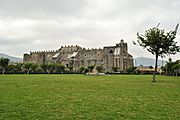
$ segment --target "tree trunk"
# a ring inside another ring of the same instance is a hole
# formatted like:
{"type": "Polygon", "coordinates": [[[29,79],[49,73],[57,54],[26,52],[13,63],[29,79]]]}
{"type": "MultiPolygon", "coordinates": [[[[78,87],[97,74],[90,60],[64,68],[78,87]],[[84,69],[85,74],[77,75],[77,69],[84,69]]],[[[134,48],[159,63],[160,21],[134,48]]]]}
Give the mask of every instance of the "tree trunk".
{"type": "Polygon", "coordinates": [[[29,74],[29,70],[27,70],[27,76],[29,74]]]}
{"type": "Polygon", "coordinates": [[[157,66],[158,58],[158,54],[156,54],[155,69],[153,74],[153,78],[152,82],[156,82],[155,77],[155,76],[157,72],[157,66]]]}
{"type": "Polygon", "coordinates": [[[2,70],[3,76],[5,72],[5,69],[2,70]]]}
{"type": "Polygon", "coordinates": [[[48,75],[50,75],[50,71],[48,70],[47,69],[48,75]]]}

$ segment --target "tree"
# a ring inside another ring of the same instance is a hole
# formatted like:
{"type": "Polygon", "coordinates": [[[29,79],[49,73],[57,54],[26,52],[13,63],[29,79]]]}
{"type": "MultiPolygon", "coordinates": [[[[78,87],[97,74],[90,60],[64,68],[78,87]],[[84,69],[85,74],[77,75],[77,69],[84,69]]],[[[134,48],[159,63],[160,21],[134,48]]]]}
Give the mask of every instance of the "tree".
{"type": "Polygon", "coordinates": [[[15,64],[11,64],[7,66],[7,71],[12,72],[14,73],[16,68],[16,65],[15,64]]]}
{"type": "Polygon", "coordinates": [[[48,73],[48,76],[51,72],[55,71],[56,65],[55,64],[45,63],[46,64],[42,64],[41,67],[43,70],[43,71],[48,73]]]}
{"type": "Polygon", "coordinates": [[[99,66],[96,67],[96,68],[98,72],[101,72],[103,70],[103,66],[101,65],[99,66]]]}
{"type": "Polygon", "coordinates": [[[115,73],[118,72],[118,71],[120,68],[116,66],[113,66],[112,68],[115,73]]]}
{"type": "MultiPolygon", "coordinates": [[[[176,46],[177,42],[174,41],[177,32],[178,26],[179,25],[178,23],[175,29],[175,30],[169,32],[165,32],[164,28],[163,30],[162,30],[157,27],[150,28],[149,30],[146,30],[144,35],[137,33],[137,41],[139,45],[154,55],[155,55],[155,70],[153,74],[153,78],[152,82],[156,82],[155,77],[157,70],[157,64],[158,58],[159,56],[164,57],[169,54],[175,54],[180,51],[180,46],[176,46]]],[[[134,44],[137,44],[134,42],[133,40],[134,44]]]]}
{"type": "Polygon", "coordinates": [[[8,58],[2,58],[4,57],[0,58],[0,65],[2,68],[2,73],[4,74],[10,61],[10,59],[8,58]]]}
{"type": "Polygon", "coordinates": [[[129,74],[133,74],[137,72],[136,71],[137,67],[131,67],[127,68],[126,72],[129,74]]]}
{"type": "Polygon", "coordinates": [[[167,74],[165,75],[173,75],[177,74],[177,70],[179,70],[180,68],[180,62],[178,60],[174,62],[170,59],[169,60],[163,68],[162,70],[167,74]]]}
{"type": "Polygon", "coordinates": [[[7,66],[7,70],[10,72],[14,72],[13,73],[17,72],[21,72],[22,68],[23,63],[22,65],[22,63],[14,63],[16,64],[11,64],[7,66]]]}
{"type": "Polygon", "coordinates": [[[84,72],[85,74],[89,72],[89,68],[85,67],[84,70],[84,72]]]}
{"type": "Polygon", "coordinates": [[[94,65],[90,65],[92,66],[87,66],[87,68],[89,69],[89,73],[90,71],[91,73],[94,68],[94,65]]]}
{"type": "Polygon", "coordinates": [[[180,71],[180,64],[177,60],[173,66],[172,65],[173,71],[173,75],[176,75],[177,77],[178,73],[179,69],[180,71]]]}
{"type": "Polygon", "coordinates": [[[47,70],[47,64],[45,63],[43,64],[41,64],[40,67],[42,68],[43,72],[46,72],[47,70]]]}
{"type": "Polygon", "coordinates": [[[82,73],[83,73],[85,69],[86,68],[82,66],[79,68],[79,72],[82,73]]]}
{"type": "Polygon", "coordinates": [[[28,62],[23,64],[23,68],[26,72],[26,74],[29,74],[30,70],[32,70],[33,63],[28,62]]]}
{"type": "Polygon", "coordinates": [[[46,65],[47,67],[47,69],[46,69],[48,73],[49,74],[53,72],[54,71],[55,71],[56,66],[57,65],[53,64],[50,63],[46,65]]]}
{"type": "Polygon", "coordinates": [[[166,64],[164,68],[164,69],[166,73],[166,75],[172,75],[173,74],[173,70],[172,67],[174,64],[174,62],[172,62],[172,59],[169,59],[169,60],[166,64]]]}
{"type": "Polygon", "coordinates": [[[38,64],[34,63],[31,64],[31,69],[33,72],[37,72],[38,64]]]}
{"type": "Polygon", "coordinates": [[[149,69],[153,69],[153,66],[149,66],[149,69]]]}
{"type": "Polygon", "coordinates": [[[15,71],[21,72],[23,64],[24,63],[16,63],[16,66],[15,71]]]}
{"type": "Polygon", "coordinates": [[[55,66],[56,71],[59,72],[63,73],[65,69],[65,66],[61,64],[54,64],[55,66]]]}
{"type": "Polygon", "coordinates": [[[68,66],[69,72],[72,73],[73,73],[73,68],[75,67],[71,66],[68,66]]]}

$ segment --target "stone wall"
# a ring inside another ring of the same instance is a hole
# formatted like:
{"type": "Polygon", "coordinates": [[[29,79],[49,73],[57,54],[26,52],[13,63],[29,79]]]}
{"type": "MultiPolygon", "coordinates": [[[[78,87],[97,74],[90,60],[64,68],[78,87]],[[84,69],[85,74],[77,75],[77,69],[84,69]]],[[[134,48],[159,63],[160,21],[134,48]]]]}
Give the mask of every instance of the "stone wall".
{"type": "Polygon", "coordinates": [[[29,53],[31,54],[24,54],[24,58],[23,61],[26,62],[30,62],[42,64],[43,63],[59,63],[64,65],[67,67],[68,67],[72,66],[76,72],[82,66],[86,67],[87,66],[95,65],[96,66],[100,66],[102,65],[106,73],[107,72],[113,72],[112,67],[115,66],[119,67],[120,69],[120,71],[125,71],[128,67],[132,67],[133,65],[133,58],[128,52],[127,42],[126,44],[122,39],[120,42],[120,43],[119,43],[114,46],[109,46],[105,47],[102,49],[86,49],[76,45],[77,46],[64,46],[66,47],[60,46],[62,47],[58,50],[54,51],[31,52],[29,53]]]}
{"type": "Polygon", "coordinates": [[[36,52],[30,52],[30,54],[24,54],[23,61],[24,62],[29,62],[36,63],[40,64],[47,63],[55,62],[56,61],[52,58],[54,54],[55,55],[58,51],[38,51],[36,52]]]}
{"type": "Polygon", "coordinates": [[[89,50],[82,50],[79,52],[79,56],[78,57],[79,61],[81,61],[81,66],[89,66],[94,65],[99,66],[103,64],[103,50],[101,49],[93,49],[89,50]]]}

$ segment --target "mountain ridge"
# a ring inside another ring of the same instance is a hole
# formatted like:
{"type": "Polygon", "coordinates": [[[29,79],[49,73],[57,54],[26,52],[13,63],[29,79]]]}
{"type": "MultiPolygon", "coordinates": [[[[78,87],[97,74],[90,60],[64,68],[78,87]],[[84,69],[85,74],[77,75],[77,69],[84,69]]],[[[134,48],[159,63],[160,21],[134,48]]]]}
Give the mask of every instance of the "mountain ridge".
{"type": "MultiPolygon", "coordinates": [[[[136,57],[138,58],[134,58],[134,65],[137,66],[143,65],[144,66],[154,66],[155,62],[155,59],[151,58],[143,57],[136,57]]],[[[0,53],[0,59],[1,57],[8,58],[9,58],[11,62],[21,62],[24,60],[22,58],[13,56],[11,55],[6,54],[2,53],[0,53]]],[[[166,63],[166,61],[165,60],[161,61],[163,60],[158,60],[158,66],[163,66],[161,65],[166,63]]]]}
{"type": "MultiPolygon", "coordinates": [[[[151,58],[143,57],[136,57],[138,58],[134,58],[134,65],[137,66],[143,65],[144,66],[155,66],[155,59],[151,58]]],[[[158,66],[161,66],[166,64],[166,61],[164,60],[158,60],[158,66]]]]}
{"type": "Polygon", "coordinates": [[[22,62],[23,61],[22,58],[18,57],[16,57],[2,53],[0,53],[0,59],[1,57],[8,58],[9,58],[11,62],[22,62]]]}

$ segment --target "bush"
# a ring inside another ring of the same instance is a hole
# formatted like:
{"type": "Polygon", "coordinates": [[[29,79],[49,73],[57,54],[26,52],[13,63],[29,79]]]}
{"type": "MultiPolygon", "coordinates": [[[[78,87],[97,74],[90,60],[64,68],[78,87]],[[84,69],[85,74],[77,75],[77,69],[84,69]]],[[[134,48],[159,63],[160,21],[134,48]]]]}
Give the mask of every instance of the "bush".
{"type": "Polygon", "coordinates": [[[115,73],[119,71],[120,68],[116,66],[113,66],[112,68],[115,73]]]}
{"type": "Polygon", "coordinates": [[[88,73],[89,72],[89,68],[86,67],[84,70],[84,73],[88,73]]]}
{"type": "Polygon", "coordinates": [[[82,66],[81,68],[80,66],[79,72],[82,73],[83,73],[85,69],[86,68],[82,66]]]}

